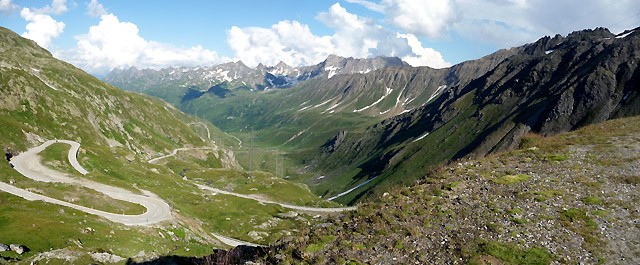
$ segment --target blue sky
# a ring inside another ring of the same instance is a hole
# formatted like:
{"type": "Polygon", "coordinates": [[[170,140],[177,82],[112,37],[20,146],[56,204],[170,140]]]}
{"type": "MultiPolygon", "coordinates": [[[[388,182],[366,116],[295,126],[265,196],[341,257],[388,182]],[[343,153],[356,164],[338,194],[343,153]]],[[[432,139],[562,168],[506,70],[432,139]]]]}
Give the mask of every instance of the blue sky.
{"type": "Polygon", "coordinates": [[[445,67],[489,54],[501,48],[507,48],[534,41],[542,36],[601,26],[609,27],[614,33],[640,25],[640,3],[636,0],[611,1],[607,0],[562,1],[552,0],[300,0],[244,1],[166,1],[30,0],[0,0],[0,25],[34,40],[61,59],[68,61],[94,75],[102,76],[115,67],[159,68],[186,65],[208,65],[240,60],[252,68],[259,63],[273,65],[281,60],[291,65],[306,65],[318,63],[331,54],[354,57],[397,56],[415,66],[445,67]]]}

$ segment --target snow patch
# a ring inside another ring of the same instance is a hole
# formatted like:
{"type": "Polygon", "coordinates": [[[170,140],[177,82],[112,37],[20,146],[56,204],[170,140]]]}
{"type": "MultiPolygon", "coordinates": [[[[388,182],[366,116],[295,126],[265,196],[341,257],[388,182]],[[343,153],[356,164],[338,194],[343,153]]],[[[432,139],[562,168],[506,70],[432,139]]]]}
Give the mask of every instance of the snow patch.
{"type": "Polygon", "coordinates": [[[550,50],[545,51],[545,55],[546,53],[547,55],[552,53],[555,51],[552,49],[550,50]]]}
{"type": "Polygon", "coordinates": [[[402,95],[408,84],[406,84],[405,87],[404,86],[400,92],[397,97],[395,106],[396,106],[400,103],[400,99],[402,95]]]}
{"type": "Polygon", "coordinates": [[[42,82],[47,86],[54,90],[59,91],[61,91],[52,85],[48,83],[44,80],[37,74],[35,76],[42,82]]]}
{"type": "MultiPolygon", "coordinates": [[[[337,97],[333,97],[333,98],[327,100],[323,102],[316,105],[311,105],[304,107],[297,111],[304,111],[302,110],[312,109],[323,106],[324,105],[330,102],[336,98],[337,97]]],[[[304,104],[307,102],[303,103],[304,104]]]]}
{"type": "Polygon", "coordinates": [[[354,190],[364,185],[365,185],[376,178],[378,177],[374,177],[374,178],[368,180],[348,190],[330,198],[327,199],[329,200],[333,200],[344,195],[349,193],[354,190]]]}
{"type": "Polygon", "coordinates": [[[329,99],[321,103],[314,106],[312,107],[314,108],[322,106],[326,104],[335,99],[335,97],[330,99],[329,99]]]}
{"type": "Polygon", "coordinates": [[[40,70],[33,68],[30,69],[38,73],[40,72],[40,70]]]}
{"type": "Polygon", "coordinates": [[[381,102],[383,100],[390,94],[392,93],[393,89],[386,87],[385,92],[385,94],[380,98],[376,101],[370,105],[367,106],[361,109],[357,109],[352,112],[360,112],[370,108],[381,102]]]}
{"type": "Polygon", "coordinates": [[[416,139],[411,142],[414,143],[421,140],[430,134],[429,133],[428,131],[427,133],[426,133],[422,135],[416,139]]]}
{"type": "Polygon", "coordinates": [[[328,76],[329,79],[336,75],[340,68],[335,66],[329,66],[324,68],[325,71],[329,71],[328,76]]]}
{"type": "Polygon", "coordinates": [[[427,101],[428,102],[435,98],[436,97],[447,88],[447,85],[443,85],[439,86],[436,90],[430,97],[427,101]]]}
{"type": "Polygon", "coordinates": [[[617,39],[625,38],[626,37],[635,32],[633,31],[631,31],[629,32],[619,36],[616,36],[617,39]]]}
{"type": "Polygon", "coordinates": [[[323,114],[328,111],[330,111],[330,113],[333,113],[334,112],[333,109],[339,106],[342,102],[338,102],[321,113],[322,114],[323,114]]]}

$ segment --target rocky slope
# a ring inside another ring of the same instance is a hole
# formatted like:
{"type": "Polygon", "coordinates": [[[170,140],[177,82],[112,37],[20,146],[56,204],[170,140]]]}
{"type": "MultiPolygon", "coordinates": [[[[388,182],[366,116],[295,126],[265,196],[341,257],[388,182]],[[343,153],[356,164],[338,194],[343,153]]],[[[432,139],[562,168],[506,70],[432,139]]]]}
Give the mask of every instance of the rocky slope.
{"type": "Polygon", "coordinates": [[[567,36],[546,37],[523,47],[522,52],[508,58],[482,76],[469,82],[450,87],[437,99],[409,113],[388,119],[370,127],[363,132],[347,132],[345,137],[339,137],[324,146],[325,155],[317,165],[325,173],[332,172],[317,185],[326,185],[325,191],[331,195],[337,192],[330,192],[336,181],[352,186],[372,178],[376,179],[343,200],[351,201],[364,195],[382,183],[408,183],[422,176],[443,162],[464,157],[476,157],[509,149],[517,145],[519,137],[529,132],[533,132],[550,135],[613,118],[637,115],[640,111],[639,82],[640,72],[637,62],[640,57],[640,32],[634,32],[617,37],[604,28],[571,33],[567,36]]]}
{"type": "MultiPolygon", "coordinates": [[[[293,264],[298,263],[325,264],[637,264],[640,260],[640,209],[639,205],[640,165],[640,117],[613,120],[549,138],[531,133],[522,138],[519,149],[486,157],[478,160],[459,160],[449,166],[443,167],[411,186],[390,190],[379,199],[360,204],[359,211],[314,222],[298,235],[261,249],[237,248],[229,253],[237,260],[252,261],[262,264],[293,264]]],[[[198,261],[223,262],[229,257],[218,254],[198,261]]]]}

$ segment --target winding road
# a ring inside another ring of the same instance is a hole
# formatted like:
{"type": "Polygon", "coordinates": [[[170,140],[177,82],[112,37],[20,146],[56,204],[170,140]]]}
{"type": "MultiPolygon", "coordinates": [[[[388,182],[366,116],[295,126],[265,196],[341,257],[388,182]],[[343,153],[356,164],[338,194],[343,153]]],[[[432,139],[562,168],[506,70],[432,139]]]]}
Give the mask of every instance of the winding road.
{"type": "MultiPolygon", "coordinates": [[[[77,157],[80,146],[78,142],[67,140],[49,140],[39,146],[30,149],[12,158],[10,162],[14,169],[25,177],[38,181],[74,184],[95,190],[113,198],[141,205],[146,208],[146,212],[139,215],[129,215],[119,214],[102,211],[56,199],[22,189],[0,181],[0,190],[4,191],[31,201],[39,200],[72,208],[91,214],[103,217],[111,221],[128,225],[148,225],[172,219],[171,208],[166,202],[151,192],[142,190],[143,194],[138,194],[122,188],[111,186],[85,179],[71,177],[66,174],[42,165],[39,153],[49,146],[55,143],[65,143],[71,146],[68,153],[68,160],[72,167],[81,174],[85,175],[90,173],[79,164],[77,157]]],[[[248,195],[230,192],[194,183],[200,189],[209,191],[215,194],[224,194],[252,200],[262,203],[276,204],[282,207],[304,212],[321,213],[331,213],[355,210],[357,207],[324,208],[299,206],[261,199],[248,195]]],[[[225,244],[232,246],[243,245],[260,246],[256,244],[235,239],[214,233],[210,234],[225,244]]],[[[176,155],[178,151],[200,149],[214,149],[210,147],[199,147],[197,148],[180,148],[173,150],[170,154],[148,160],[148,163],[153,163],[159,160],[176,155]]]]}
{"type": "Polygon", "coordinates": [[[171,210],[170,206],[160,198],[151,192],[142,190],[143,194],[137,194],[122,188],[107,185],[93,181],[79,178],[72,178],[63,173],[56,171],[41,164],[38,153],[42,151],[47,147],[55,143],[63,143],[71,145],[68,155],[68,159],[75,170],[84,175],[90,173],[79,164],[76,157],[80,146],[77,142],[65,140],[49,140],[41,145],[30,149],[11,159],[11,163],[16,171],[28,178],[38,181],[74,184],[86,187],[95,190],[113,198],[141,205],[146,208],[146,212],[139,215],[127,215],[111,213],[90,208],[70,203],[27,191],[0,181],[0,190],[19,196],[28,200],[39,200],[69,207],[88,213],[101,216],[111,221],[128,225],[148,225],[172,219],[171,210]]]}
{"type": "Polygon", "coordinates": [[[243,194],[235,193],[218,189],[211,187],[199,184],[194,184],[199,188],[204,190],[208,190],[215,193],[224,194],[252,200],[257,201],[263,203],[280,205],[282,207],[291,209],[305,212],[326,213],[331,213],[347,211],[352,211],[358,208],[354,206],[350,207],[329,208],[313,207],[309,207],[293,205],[272,201],[262,199],[243,194]]]}
{"type": "Polygon", "coordinates": [[[178,151],[193,150],[213,149],[215,148],[210,147],[198,147],[196,148],[178,148],[173,150],[170,154],[155,158],[148,160],[148,163],[153,163],[159,160],[167,158],[176,155],[178,151]]]}

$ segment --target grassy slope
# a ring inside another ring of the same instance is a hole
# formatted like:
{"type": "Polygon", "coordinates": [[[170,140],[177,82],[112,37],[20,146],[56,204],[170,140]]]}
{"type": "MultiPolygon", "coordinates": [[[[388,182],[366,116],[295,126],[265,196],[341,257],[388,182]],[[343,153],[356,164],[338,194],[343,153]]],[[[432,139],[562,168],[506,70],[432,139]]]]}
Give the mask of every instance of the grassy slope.
{"type": "MultiPolygon", "coordinates": [[[[187,151],[169,159],[171,163],[155,165],[146,162],[149,158],[165,154],[178,147],[207,146],[206,131],[188,123],[202,122],[179,111],[161,100],[137,93],[125,92],[106,84],[68,64],[53,58],[47,51],[7,30],[0,27],[1,47],[0,92],[3,96],[0,101],[0,145],[15,154],[39,144],[37,137],[48,139],[71,139],[82,143],[78,157],[80,164],[91,172],[83,177],[99,182],[138,192],[142,189],[151,191],[171,204],[177,222],[161,224],[156,228],[127,227],[107,222],[103,219],[65,208],[40,202],[30,202],[6,193],[0,193],[0,232],[0,242],[24,244],[33,250],[19,257],[23,259],[51,249],[77,246],[74,240],[79,239],[87,251],[104,251],[130,258],[144,249],[149,257],[151,252],[180,255],[203,255],[213,251],[206,234],[213,232],[260,243],[267,243],[285,235],[306,221],[305,217],[294,219],[278,218],[278,214],[289,211],[278,206],[268,205],[264,206],[252,201],[221,195],[211,196],[183,180],[179,173],[218,167],[224,164],[222,159],[233,160],[219,152],[187,151]],[[247,235],[251,231],[264,231],[269,234],[262,239],[253,239],[247,235]],[[96,232],[83,233],[89,226],[96,232]],[[56,89],[49,87],[40,78],[56,89]]],[[[80,199],[76,203],[115,211],[136,212],[136,207],[104,198],[90,190],[66,185],[34,183],[21,176],[6,163],[0,163],[0,181],[17,180],[16,185],[24,187],[31,186],[51,196],[64,198],[77,195],[80,199]]],[[[43,153],[49,166],[69,172],[63,153],[66,147],[54,145],[43,153]]],[[[286,184],[291,192],[282,199],[306,204],[321,203],[304,187],[286,184]]],[[[217,128],[207,124],[212,133],[221,133],[217,128]]],[[[279,196],[274,190],[264,190],[271,196],[279,196]]],[[[3,256],[15,255],[7,252],[3,256]]]]}
{"type": "Polygon", "coordinates": [[[563,263],[585,262],[590,263],[637,263],[640,259],[638,202],[640,201],[638,168],[640,164],[640,117],[613,120],[586,127],[577,131],[548,138],[530,134],[522,139],[521,149],[476,160],[463,161],[440,169],[416,185],[395,189],[384,195],[380,200],[366,203],[354,213],[330,222],[326,229],[307,229],[303,240],[286,242],[277,248],[274,254],[283,253],[288,260],[293,258],[292,252],[303,253],[296,256],[309,263],[341,263],[347,260],[365,263],[403,263],[416,261],[432,263],[444,263],[457,259],[474,264],[506,262],[510,263],[547,264],[554,260],[563,263]]]}

